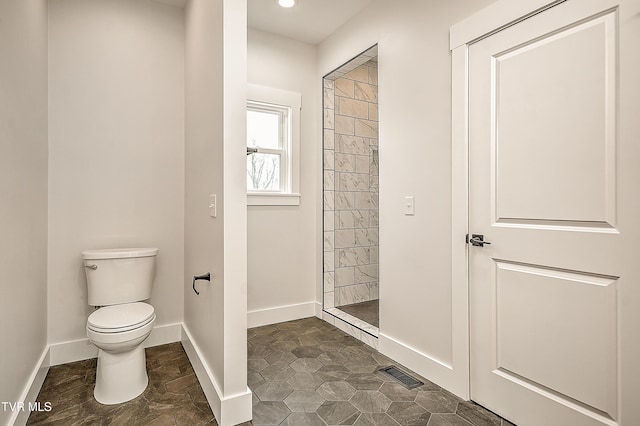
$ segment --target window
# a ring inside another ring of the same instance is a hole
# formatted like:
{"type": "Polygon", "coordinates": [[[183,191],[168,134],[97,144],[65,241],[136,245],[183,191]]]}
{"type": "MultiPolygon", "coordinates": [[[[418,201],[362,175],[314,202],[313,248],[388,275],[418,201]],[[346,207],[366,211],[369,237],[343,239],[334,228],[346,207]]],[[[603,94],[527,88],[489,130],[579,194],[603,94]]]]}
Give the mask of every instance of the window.
{"type": "Polygon", "coordinates": [[[286,175],[288,159],[287,147],[289,138],[288,125],[290,114],[290,108],[276,105],[259,103],[248,100],[247,116],[247,191],[286,192],[288,180],[286,175]]]}
{"type": "Polygon", "coordinates": [[[249,85],[247,105],[247,179],[248,205],[300,205],[299,187],[299,123],[301,96],[297,93],[261,86],[249,85]]]}

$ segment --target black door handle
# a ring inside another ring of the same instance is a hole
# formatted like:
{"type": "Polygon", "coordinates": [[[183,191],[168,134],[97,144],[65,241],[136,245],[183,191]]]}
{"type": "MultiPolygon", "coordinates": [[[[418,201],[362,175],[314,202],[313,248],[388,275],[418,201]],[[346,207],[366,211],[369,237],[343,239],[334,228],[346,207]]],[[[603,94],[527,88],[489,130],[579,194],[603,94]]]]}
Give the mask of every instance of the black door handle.
{"type": "Polygon", "coordinates": [[[472,234],[470,239],[468,233],[466,237],[467,243],[469,243],[473,246],[477,246],[482,247],[486,244],[492,244],[489,242],[484,240],[484,236],[481,234],[472,234]]]}

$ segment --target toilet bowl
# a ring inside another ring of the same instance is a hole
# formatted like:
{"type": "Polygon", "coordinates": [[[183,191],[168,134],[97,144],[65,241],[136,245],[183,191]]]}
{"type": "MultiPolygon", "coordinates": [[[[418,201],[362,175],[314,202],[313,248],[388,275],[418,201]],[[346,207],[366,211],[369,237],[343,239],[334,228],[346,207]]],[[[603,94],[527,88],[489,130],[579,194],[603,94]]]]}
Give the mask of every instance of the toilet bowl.
{"type": "Polygon", "coordinates": [[[121,403],[132,399],[143,393],[149,383],[146,371],[146,362],[144,349],[140,344],[151,334],[155,321],[154,308],[148,304],[140,302],[126,304],[109,306],[99,309],[90,315],[87,322],[87,335],[89,339],[99,350],[94,396],[98,402],[109,405],[121,403]]]}
{"type": "Polygon", "coordinates": [[[156,315],[153,306],[141,301],[149,299],[153,280],[157,249],[112,249],[108,250],[90,250],[82,253],[87,274],[88,294],[89,304],[98,307],[87,319],[86,329],[88,339],[99,349],[94,392],[95,399],[100,403],[108,405],[123,403],[137,397],[144,392],[148,384],[145,353],[142,343],[148,338],[154,327],[156,315]]]}

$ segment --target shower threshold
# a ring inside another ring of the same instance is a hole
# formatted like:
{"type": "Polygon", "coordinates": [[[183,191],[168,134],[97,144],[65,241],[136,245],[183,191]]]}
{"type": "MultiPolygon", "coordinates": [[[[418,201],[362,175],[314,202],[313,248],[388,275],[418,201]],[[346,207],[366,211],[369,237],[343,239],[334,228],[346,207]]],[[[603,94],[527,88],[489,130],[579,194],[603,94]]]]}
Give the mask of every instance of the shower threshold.
{"type": "Polygon", "coordinates": [[[379,300],[374,300],[336,307],[336,308],[361,320],[375,327],[379,327],[379,300]]]}

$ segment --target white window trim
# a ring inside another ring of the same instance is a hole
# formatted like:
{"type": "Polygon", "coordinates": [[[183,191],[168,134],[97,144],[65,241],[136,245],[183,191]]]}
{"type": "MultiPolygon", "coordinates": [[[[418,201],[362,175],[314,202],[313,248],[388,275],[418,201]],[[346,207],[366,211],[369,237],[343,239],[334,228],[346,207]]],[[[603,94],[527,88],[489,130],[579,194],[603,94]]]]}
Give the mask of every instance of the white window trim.
{"type": "Polygon", "coordinates": [[[300,93],[258,85],[248,84],[248,101],[285,106],[291,108],[290,125],[290,136],[287,142],[288,144],[287,151],[289,163],[288,167],[290,175],[288,178],[289,183],[283,182],[285,189],[283,192],[268,192],[264,191],[256,192],[247,191],[247,205],[251,206],[262,205],[260,206],[270,205],[291,206],[300,205],[300,174],[299,170],[300,166],[300,125],[301,95],[300,93]]]}

